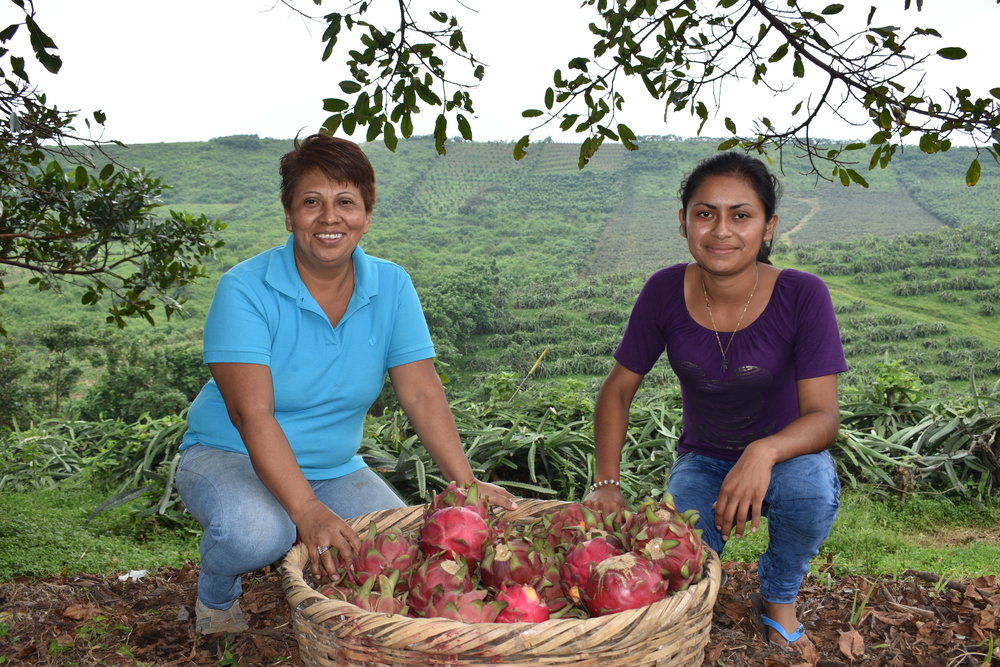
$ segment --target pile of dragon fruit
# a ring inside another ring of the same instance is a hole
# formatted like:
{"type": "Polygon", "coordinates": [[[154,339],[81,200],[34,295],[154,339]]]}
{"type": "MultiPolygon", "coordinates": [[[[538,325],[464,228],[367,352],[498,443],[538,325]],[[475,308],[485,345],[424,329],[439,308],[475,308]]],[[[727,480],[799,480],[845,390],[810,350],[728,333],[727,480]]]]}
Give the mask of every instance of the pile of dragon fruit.
{"type": "Polygon", "coordinates": [[[539,622],[559,617],[588,618],[646,606],[701,580],[705,559],[700,530],[693,528],[698,516],[694,511],[679,513],[668,496],[659,501],[647,500],[635,511],[601,517],[580,503],[565,503],[557,510],[528,523],[511,523],[493,512],[475,484],[465,487],[452,483],[428,505],[419,534],[406,535],[396,526],[380,532],[372,522],[354,558],[342,559],[332,550],[337,574],[318,581],[321,594],[350,603],[366,611],[429,618],[439,617],[469,623],[496,622],[539,622]]]}

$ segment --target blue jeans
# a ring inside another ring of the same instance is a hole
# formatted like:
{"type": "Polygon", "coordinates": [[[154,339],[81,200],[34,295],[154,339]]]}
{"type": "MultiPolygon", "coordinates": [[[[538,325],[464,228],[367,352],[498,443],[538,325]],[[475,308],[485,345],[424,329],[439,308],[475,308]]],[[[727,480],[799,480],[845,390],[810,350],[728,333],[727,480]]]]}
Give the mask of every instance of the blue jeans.
{"type": "MultiPolygon", "coordinates": [[[[258,478],[247,455],[196,444],[183,451],[177,474],[177,488],[186,507],[204,528],[200,546],[201,564],[197,593],[204,606],[215,609],[228,609],[242,593],[241,575],[259,569],[282,558],[296,541],[297,529],[282,506],[258,478]]],[[[392,488],[372,470],[365,468],[339,478],[310,482],[318,498],[342,518],[347,519],[378,510],[404,507],[405,503],[392,488]]]]}
{"type": "MultiPolygon", "coordinates": [[[[827,451],[791,458],[774,466],[770,484],[762,505],[762,514],[767,517],[769,541],[766,551],[759,560],[758,569],[762,597],[770,603],[794,603],[804,576],[809,570],[811,561],[830,532],[839,507],[840,484],[832,458],[827,451]]],[[[722,482],[735,463],[686,452],[679,457],[672,469],[667,484],[667,491],[672,494],[679,510],[695,509],[701,515],[696,527],[703,529],[703,540],[721,555],[725,544],[715,525],[713,505],[717,498],[722,482]]]]}

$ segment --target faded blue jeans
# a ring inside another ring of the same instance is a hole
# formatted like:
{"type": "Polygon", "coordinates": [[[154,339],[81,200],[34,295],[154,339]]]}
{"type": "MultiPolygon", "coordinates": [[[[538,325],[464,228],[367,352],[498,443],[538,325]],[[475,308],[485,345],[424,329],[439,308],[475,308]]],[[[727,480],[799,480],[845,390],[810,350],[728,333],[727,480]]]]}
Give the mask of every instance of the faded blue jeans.
{"type": "MultiPolygon", "coordinates": [[[[201,564],[197,594],[205,607],[227,610],[242,593],[241,575],[259,569],[282,558],[295,542],[297,531],[284,509],[258,478],[247,455],[195,444],[183,451],[177,474],[177,488],[187,508],[204,528],[200,546],[201,564]]],[[[405,503],[392,488],[372,470],[365,468],[339,478],[310,482],[318,498],[342,518],[347,519],[378,510],[404,507],[405,503]]]]}
{"type": "MultiPolygon", "coordinates": [[[[839,507],[840,484],[831,455],[824,451],[796,457],[777,464],[772,470],[771,482],[762,504],[762,514],[768,518],[768,545],[758,564],[761,594],[765,601],[775,603],[794,603],[804,576],[809,570],[811,561],[830,532],[839,507]]],[[[679,510],[696,509],[701,515],[696,527],[703,529],[703,540],[721,556],[725,543],[716,527],[712,505],[716,501],[722,482],[735,463],[686,452],[678,458],[671,471],[667,486],[679,510]]]]}

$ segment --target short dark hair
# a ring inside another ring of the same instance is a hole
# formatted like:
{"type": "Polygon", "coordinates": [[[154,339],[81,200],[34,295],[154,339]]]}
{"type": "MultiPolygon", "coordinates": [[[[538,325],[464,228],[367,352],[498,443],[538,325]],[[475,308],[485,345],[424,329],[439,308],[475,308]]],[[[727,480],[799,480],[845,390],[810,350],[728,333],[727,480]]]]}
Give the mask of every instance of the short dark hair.
{"type": "Polygon", "coordinates": [[[280,196],[282,205],[286,210],[291,208],[293,194],[298,180],[308,171],[318,169],[332,180],[353,184],[360,190],[367,213],[372,212],[376,199],[375,173],[369,159],[357,144],[351,141],[322,134],[313,134],[302,140],[296,137],[293,150],[281,157],[279,170],[281,177],[280,196]]]}
{"type": "MultiPolygon", "coordinates": [[[[780,183],[776,176],[770,172],[766,165],[759,159],[738,152],[722,152],[703,159],[681,183],[679,198],[685,211],[694,192],[708,176],[729,175],[742,177],[756,192],[765,209],[766,220],[770,220],[775,214],[782,190],[780,183]]],[[[770,264],[769,257],[774,238],[762,244],[757,257],[758,261],[770,264]]]]}

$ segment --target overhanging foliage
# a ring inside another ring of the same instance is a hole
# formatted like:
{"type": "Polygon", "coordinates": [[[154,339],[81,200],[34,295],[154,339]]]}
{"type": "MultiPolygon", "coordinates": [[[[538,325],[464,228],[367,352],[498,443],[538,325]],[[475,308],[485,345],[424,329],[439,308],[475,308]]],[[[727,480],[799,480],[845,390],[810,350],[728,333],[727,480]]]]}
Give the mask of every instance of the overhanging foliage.
{"type": "MultiPolygon", "coordinates": [[[[629,79],[641,81],[647,94],[664,105],[665,113],[691,113],[703,123],[719,112],[732,136],[718,147],[760,151],[793,147],[808,156],[813,173],[849,184],[867,185],[857,166],[860,159],[871,169],[887,166],[905,139],[916,140],[926,154],[949,150],[954,136],[971,141],[978,151],[965,173],[968,186],[977,183],[981,169],[979,154],[1000,157],[1000,86],[983,99],[961,84],[948,91],[925,90],[922,70],[935,59],[962,60],[968,53],[960,46],[942,43],[935,27],[918,27],[908,32],[884,23],[873,5],[862,24],[852,24],[843,14],[846,5],[783,0],[585,0],[578,11],[592,13],[589,29],[595,39],[589,54],[568,54],[566,66],[556,70],[538,105],[523,111],[522,116],[540,119],[536,130],[551,123],[583,135],[578,162],[582,169],[605,141],[618,141],[631,150],[639,148],[635,133],[618,118],[627,105],[622,83],[629,79]],[[821,148],[810,132],[818,118],[864,110],[869,119],[859,133],[870,138],[835,149],[821,148]],[[736,126],[724,91],[740,80],[772,90],[774,102],[746,128],[736,126]],[[785,126],[771,120],[778,113],[791,119],[785,126]]],[[[465,38],[459,9],[443,11],[442,3],[393,3],[387,14],[376,13],[390,4],[369,0],[324,15],[324,59],[345,58],[351,77],[340,83],[340,93],[323,100],[330,115],[324,128],[352,135],[364,127],[368,142],[380,137],[394,151],[400,137],[412,136],[414,115],[425,108],[437,112],[434,130],[436,151],[444,155],[450,127],[467,140],[472,140],[473,91],[489,74],[465,38]],[[347,51],[342,42],[348,34],[360,38],[360,47],[347,51]]],[[[531,138],[530,132],[515,143],[514,158],[524,158],[531,138]]],[[[906,11],[921,11],[923,0],[905,0],[906,11]]]]}

